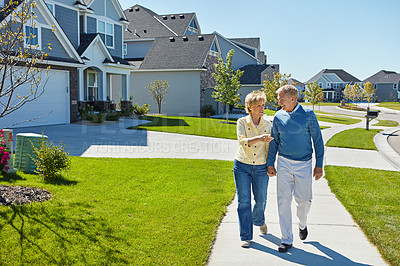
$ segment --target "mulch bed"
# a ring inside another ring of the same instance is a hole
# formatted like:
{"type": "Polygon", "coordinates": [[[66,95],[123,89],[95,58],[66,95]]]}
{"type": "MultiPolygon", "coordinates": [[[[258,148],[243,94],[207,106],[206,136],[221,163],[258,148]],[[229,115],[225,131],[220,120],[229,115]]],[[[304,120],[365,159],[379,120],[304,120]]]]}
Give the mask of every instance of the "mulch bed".
{"type": "Polygon", "coordinates": [[[52,196],[51,193],[45,190],[32,187],[8,186],[4,185],[0,185],[0,205],[18,205],[29,204],[33,202],[42,202],[50,200],[52,196]]]}

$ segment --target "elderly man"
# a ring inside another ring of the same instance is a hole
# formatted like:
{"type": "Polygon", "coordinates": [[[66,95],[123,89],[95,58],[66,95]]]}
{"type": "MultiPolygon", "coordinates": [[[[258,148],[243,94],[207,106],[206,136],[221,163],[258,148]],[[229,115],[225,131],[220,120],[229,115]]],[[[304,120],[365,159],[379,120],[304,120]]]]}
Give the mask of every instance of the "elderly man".
{"type": "Polygon", "coordinates": [[[301,240],[305,240],[308,234],[307,223],[307,215],[311,207],[312,193],[312,175],[317,180],[321,178],[323,174],[323,169],[324,145],[319,125],[314,112],[308,108],[301,106],[297,101],[298,91],[293,85],[285,85],[277,90],[278,98],[278,102],[282,109],[276,113],[271,132],[273,139],[270,143],[267,163],[268,169],[268,175],[271,177],[277,175],[277,193],[279,217],[282,236],[280,245],[278,251],[284,253],[292,246],[293,242],[291,205],[293,195],[297,204],[297,215],[299,219],[299,236],[301,240]],[[312,141],[314,145],[316,162],[314,170],[312,172],[312,160],[313,148],[312,141]],[[278,153],[277,164],[277,171],[274,167],[277,153],[278,153]]]}

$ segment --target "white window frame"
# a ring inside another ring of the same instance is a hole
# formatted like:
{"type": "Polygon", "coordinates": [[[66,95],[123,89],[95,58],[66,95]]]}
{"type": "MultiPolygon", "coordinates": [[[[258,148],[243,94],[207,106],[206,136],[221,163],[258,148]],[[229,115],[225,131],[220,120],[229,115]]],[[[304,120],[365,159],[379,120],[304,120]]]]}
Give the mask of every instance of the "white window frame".
{"type": "Polygon", "coordinates": [[[24,31],[25,36],[24,41],[24,47],[30,49],[41,50],[42,47],[41,42],[41,27],[38,25],[26,24],[23,29],[24,31]],[[32,45],[27,43],[27,38],[26,27],[35,28],[37,29],[37,36],[34,38],[37,38],[38,42],[38,44],[36,45],[32,45]]]}
{"type": "Polygon", "coordinates": [[[127,49],[127,45],[125,42],[123,45],[123,54],[124,56],[128,54],[127,49]]]}
{"type": "Polygon", "coordinates": [[[97,88],[97,95],[94,94],[96,94],[94,90],[93,97],[98,101],[99,88],[98,83],[98,73],[95,71],[87,71],[87,98],[86,100],[90,101],[94,101],[94,99],[90,99],[90,88],[97,88]],[[90,74],[94,74],[95,75],[94,86],[90,86],[89,81],[90,83],[89,76],[90,74]]]}
{"type": "Polygon", "coordinates": [[[319,87],[322,88],[323,88],[323,83],[322,82],[318,82],[319,87]]]}
{"type": "Polygon", "coordinates": [[[114,25],[115,24],[111,23],[101,20],[97,20],[97,32],[100,34],[104,34],[104,42],[106,46],[106,47],[110,48],[114,48],[114,42],[115,44],[114,35],[114,25]],[[112,46],[108,45],[107,44],[107,36],[111,36],[112,38],[112,46]],[[104,23],[104,32],[100,31],[99,26],[100,23],[104,23]],[[111,35],[109,32],[107,32],[108,27],[106,26],[111,25],[112,33],[111,35]]]}
{"type": "Polygon", "coordinates": [[[397,84],[395,82],[393,85],[393,89],[396,90],[397,88],[397,84]]]}
{"type": "Polygon", "coordinates": [[[46,1],[46,4],[52,14],[55,15],[55,5],[51,3],[47,3],[46,1]],[[51,5],[51,9],[50,7],[51,5]]]}
{"type": "Polygon", "coordinates": [[[5,7],[5,0],[0,0],[0,7],[5,7]]]}

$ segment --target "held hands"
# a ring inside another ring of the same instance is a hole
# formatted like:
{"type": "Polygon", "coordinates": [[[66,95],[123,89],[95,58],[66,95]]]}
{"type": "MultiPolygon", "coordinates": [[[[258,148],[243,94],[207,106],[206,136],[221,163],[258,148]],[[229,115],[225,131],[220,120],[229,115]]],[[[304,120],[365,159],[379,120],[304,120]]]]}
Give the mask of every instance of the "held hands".
{"type": "Polygon", "coordinates": [[[267,173],[269,177],[271,177],[276,176],[276,172],[277,174],[275,167],[273,166],[268,166],[267,173]]]}

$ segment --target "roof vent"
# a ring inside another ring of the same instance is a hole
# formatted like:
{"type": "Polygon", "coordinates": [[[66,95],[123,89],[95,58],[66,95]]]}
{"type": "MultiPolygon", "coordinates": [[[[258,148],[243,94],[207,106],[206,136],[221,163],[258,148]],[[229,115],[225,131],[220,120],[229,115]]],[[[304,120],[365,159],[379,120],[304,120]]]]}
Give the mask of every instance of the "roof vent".
{"type": "Polygon", "coordinates": [[[186,17],[182,14],[178,16],[181,18],[179,19],[184,19],[186,17]]]}
{"type": "Polygon", "coordinates": [[[169,38],[170,42],[175,42],[175,38],[173,37],[171,37],[169,38]]]}
{"type": "Polygon", "coordinates": [[[131,8],[130,7],[129,12],[133,12],[133,9],[131,8]]]}
{"type": "Polygon", "coordinates": [[[165,16],[162,16],[163,20],[167,20],[167,16],[163,15],[165,16]]]}
{"type": "Polygon", "coordinates": [[[204,41],[204,37],[202,36],[198,36],[198,40],[200,41],[204,41]]]}
{"type": "Polygon", "coordinates": [[[143,30],[144,33],[147,33],[147,30],[143,30]]]}
{"type": "Polygon", "coordinates": [[[186,36],[184,36],[182,37],[183,41],[188,41],[188,37],[186,36]]]}
{"type": "Polygon", "coordinates": [[[135,10],[136,12],[140,10],[140,8],[139,7],[135,7],[135,10]]]}
{"type": "Polygon", "coordinates": [[[171,15],[171,19],[175,19],[175,15],[171,15]]]}

